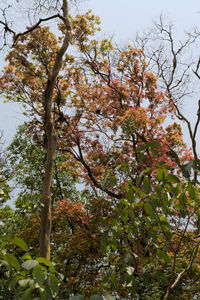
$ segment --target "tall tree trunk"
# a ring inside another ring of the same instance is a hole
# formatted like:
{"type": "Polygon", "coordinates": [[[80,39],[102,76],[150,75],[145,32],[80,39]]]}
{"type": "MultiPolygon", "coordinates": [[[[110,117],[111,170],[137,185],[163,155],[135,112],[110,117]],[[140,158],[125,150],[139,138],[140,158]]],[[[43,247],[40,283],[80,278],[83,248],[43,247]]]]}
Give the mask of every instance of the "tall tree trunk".
{"type": "Polygon", "coordinates": [[[55,87],[56,79],[62,67],[63,57],[69,45],[71,37],[71,28],[69,20],[68,9],[68,0],[63,0],[63,21],[66,27],[66,31],[62,46],[61,47],[57,54],[53,68],[48,80],[44,95],[43,103],[44,107],[44,129],[46,141],[46,156],[44,168],[43,187],[41,200],[43,205],[41,216],[40,235],[40,256],[50,259],[50,246],[51,224],[51,189],[53,173],[53,168],[57,143],[57,130],[53,119],[52,108],[52,104],[53,92],[55,87]]]}

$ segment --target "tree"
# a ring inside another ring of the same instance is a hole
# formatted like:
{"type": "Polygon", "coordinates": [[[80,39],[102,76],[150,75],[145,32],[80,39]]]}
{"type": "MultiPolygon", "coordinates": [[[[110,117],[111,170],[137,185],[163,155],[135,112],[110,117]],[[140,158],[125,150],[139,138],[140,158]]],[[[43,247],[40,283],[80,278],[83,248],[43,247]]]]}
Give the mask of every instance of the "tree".
{"type": "MultiPolygon", "coordinates": [[[[26,30],[25,32],[16,34],[8,25],[6,20],[1,22],[5,30],[13,34],[13,45],[14,49],[18,49],[20,51],[18,57],[24,67],[28,66],[29,72],[33,74],[35,70],[30,63],[26,64],[27,60],[22,54],[22,53],[18,48],[21,40],[21,50],[28,51],[32,49],[23,49],[23,41],[27,34],[32,33],[35,35],[35,40],[32,40],[32,48],[34,47],[34,43],[38,44],[39,40],[37,36],[39,26],[42,22],[57,18],[63,22],[63,39],[60,47],[54,48],[53,41],[49,38],[48,40],[52,43],[53,57],[50,65],[49,59],[46,54],[46,60],[45,57],[45,48],[41,49],[43,58],[46,67],[45,72],[46,77],[43,82],[43,87],[40,102],[43,107],[43,114],[42,123],[44,131],[45,139],[46,154],[44,168],[42,195],[41,201],[43,204],[43,209],[41,215],[40,249],[40,255],[50,260],[50,244],[51,222],[51,188],[53,172],[53,166],[56,148],[57,146],[57,130],[56,125],[54,122],[52,109],[53,101],[52,101],[58,75],[62,67],[62,63],[63,57],[69,45],[71,37],[71,28],[68,11],[68,0],[63,0],[62,3],[61,12],[57,14],[44,19],[40,19],[37,23],[26,30]]],[[[43,5],[40,1],[38,5],[43,5]]],[[[40,77],[42,75],[36,74],[40,77]]],[[[55,37],[54,42],[55,44],[55,37]]]]}
{"type": "Polygon", "coordinates": [[[199,128],[200,117],[199,112],[198,88],[199,72],[199,59],[195,52],[196,46],[199,42],[199,31],[197,28],[192,32],[186,34],[184,39],[179,41],[176,40],[175,31],[173,24],[165,22],[162,16],[152,29],[151,32],[147,32],[142,35],[138,34],[135,44],[136,47],[141,47],[150,70],[152,70],[157,77],[160,88],[166,90],[166,98],[169,102],[179,123],[184,127],[190,141],[194,162],[192,167],[192,163],[190,164],[189,169],[193,168],[193,172],[188,172],[187,167],[184,170],[186,177],[191,176],[196,182],[198,175],[198,171],[195,166],[195,162],[198,158],[198,149],[197,136],[199,128]],[[192,102],[194,109],[192,120],[190,117],[183,109],[184,106],[192,102]]]}
{"type": "MultiPolygon", "coordinates": [[[[24,35],[17,36],[17,41],[7,57],[8,64],[1,79],[1,90],[5,97],[29,105],[30,109],[28,113],[32,118],[27,130],[39,144],[43,145],[47,150],[45,174],[51,176],[53,168],[52,164],[56,150],[66,155],[63,165],[66,169],[76,166],[74,172],[82,178],[91,196],[90,202],[88,199],[89,215],[94,221],[98,214],[104,222],[96,224],[101,236],[104,235],[107,254],[102,259],[106,258],[108,262],[106,269],[107,283],[103,285],[104,289],[114,292],[123,299],[131,299],[137,293],[137,297],[162,297],[166,299],[179,293],[179,284],[182,283],[182,288],[187,285],[186,277],[191,285],[190,272],[198,255],[199,243],[194,239],[199,229],[198,198],[199,190],[196,186],[199,163],[193,147],[193,155],[184,142],[180,125],[176,121],[165,127],[165,121],[168,115],[182,118],[177,104],[172,95],[173,86],[163,90],[158,86],[156,76],[149,70],[150,66],[145,60],[146,55],[143,49],[136,49],[130,45],[124,50],[116,49],[108,39],[97,41],[93,38],[99,27],[99,19],[90,12],[70,19],[73,35],[71,41],[77,52],[73,55],[63,53],[63,64],[59,66],[59,72],[49,81],[49,72],[53,74],[61,48],[58,40],[48,27],[37,26],[34,31],[30,30],[24,35]],[[185,175],[194,166],[194,178],[185,175]],[[187,257],[184,261],[179,262],[183,254],[187,257]],[[49,159],[51,172],[49,174],[47,160],[49,159]]],[[[73,247],[74,239],[84,231],[83,235],[86,241],[89,225],[83,222],[82,208],[73,206],[68,202],[61,202],[55,212],[60,216],[55,225],[61,234],[63,247],[69,251],[67,243],[63,240],[62,221],[66,224],[64,228],[70,227],[70,210],[78,213],[78,221],[73,213],[76,230],[73,236],[73,227],[67,236],[73,247]],[[66,204],[67,210],[67,219],[60,219],[66,204]]],[[[50,177],[47,185],[43,184],[43,198],[47,200],[42,220],[47,212],[49,218],[47,226],[48,236],[44,256],[49,257],[50,238],[49,238],[51,219],[49,208],[50,177]],[[48,191],[45,198],[44,193],[46,186],[48,191]]],[[[66,24],[61,22],[58,29],[62,34],[66,34],[66,24]]],[[[198,119],[192,136],[195,141],[198,119]]],[[[172,73],[170,83],[174,78],[172,73]]],[[[97,266],[99,257],[97,252],[97,266]]],[[[60,238],[58,234],[55,240],[60,238]]]]}

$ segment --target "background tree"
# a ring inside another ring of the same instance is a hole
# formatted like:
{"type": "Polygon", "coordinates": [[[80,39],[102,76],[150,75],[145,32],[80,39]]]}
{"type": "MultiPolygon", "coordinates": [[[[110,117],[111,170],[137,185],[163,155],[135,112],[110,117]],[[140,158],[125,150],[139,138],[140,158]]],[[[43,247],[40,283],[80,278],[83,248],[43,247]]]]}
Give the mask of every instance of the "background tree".
{"type": "MultiPolygon", "coordinates": [[[[12,143],[8,147],[5,156],[7,162],[4,166],[4,168],[7,173],[12,186],[12,194],[15,198],[13,204],[16,208],[11,209],[7,206],[3,207],[1,211],[1,231],[3,236],[4,231],[8,234],[12,235],[19,233],[27,227],[30,219],[34,216],[39,216],[42,208],[41,202],[42,180],[44,170],[43,168],[43,164],[45,157],[45,149],[39,144],[35,144],[31,136],[28,137],[26,133],[26,125],[19,126],[19,127],[17,132],[13,139],[12,143]]],[[[64,199],[68,199],[72,202],[82,201],[81,197],[81,193],[77,191],[78,179],[73,174],[73,169],[70,174],[63,170],[62,164],[64,160],[64,156],[60,153],[56,154],[52,188],[51,190],[52,194],[52,208],[56,208],[56,203],[64,199]]]]}
{"type": "MultiPolygon", "coordinates": [[[[190,141],[192,152],[194,159],[193,168],[193,172],[184,169],[186,176],[192,176],[196,181],[199,173],[195,167],[195,162],[198,158],[198,147],[197,136],[199,128],[199,96],[198,98],[199,90],[198,86],[199,74],[199,57],[195,50],[199,42],[199,32],[197,28],[190,33],[186,33],[184,39],[177,41],[175,34],[175,28],[172,23],[167,23],[162,16],[154,26],[151,31],[143,34],[138,34],[137,38],[135,43],[136,47],[142,48],[145,58],[148,63],[149,69],[152,70],[158,79],[158,84],[162,89],[166,91],[166,99],[170,104],[178,121],[185,130],[190,141]],[[189,107],[188,103],[192,103],[194,110],[192,116],[187,113],[189,107]]],[[[190,168],[193,166],[190,163],[190,168]]]]}

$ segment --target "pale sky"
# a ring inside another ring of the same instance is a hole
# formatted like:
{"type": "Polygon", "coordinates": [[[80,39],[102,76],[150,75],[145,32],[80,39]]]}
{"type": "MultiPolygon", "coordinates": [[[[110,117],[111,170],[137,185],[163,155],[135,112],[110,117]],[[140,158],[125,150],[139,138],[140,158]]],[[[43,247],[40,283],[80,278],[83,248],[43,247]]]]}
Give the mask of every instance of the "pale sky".
{"type": "Polygon", "coordinates": [[[196,0],[85,0],[85,6],[91,7],[95,13],[101,17],[103,31],[110,33],[114,33],[119,40],[132,39],[134,36],[135,31],[139,31],[148,27],[151,27],[152,21],[159,17],[161,13],[174,23],[179,29],[189,29],[194,26],[198,26],[200,22],[200,2],[196,0]]]}
{"type": "MultiPolygon", "coordinates": [[[[103,35],[114,35],[114,40],[119,43],[122,42],[126,43],[133,40],[135,35],[136,31],[141,31],[150,28],[153,24],[153,20],[157,20],[160,14],[161,14],[175,25],[177,29],[177,39],[181,38],[183,32],[191,30],[195,26],[200,27],[200,2],[196,0],[120,0],[86,0],[80,5],[85,9],[92,9],[95,13],[101,17],[102,24],[101,25],[103,35]]],[[[0,98],[0,127],[4,132],[4,138],[8,144],[15,132],[17,125],[23,122],[22,110],[17,105],[12,103],[8,104],[3,104],[0,98]]]]}

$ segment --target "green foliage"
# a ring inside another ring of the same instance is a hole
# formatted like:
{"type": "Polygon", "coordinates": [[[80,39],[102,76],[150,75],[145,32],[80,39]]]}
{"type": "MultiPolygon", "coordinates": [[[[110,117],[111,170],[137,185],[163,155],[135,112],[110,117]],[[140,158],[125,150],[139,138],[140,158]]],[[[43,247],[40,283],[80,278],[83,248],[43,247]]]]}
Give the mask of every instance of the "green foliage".
{"type": "MultiPolygon", "coordinates": [[[[40,206],[40,201],[42,185],[42,180],[45,155],[45,149],[34,141],[32,137],[28,136],[26,132],[29,124],[23,124],[25,125],[20,125],[14,138],[8,149],[7,159],[9,163],[8,166],[13,175],[12,179],[16,185],[20,190],[15,204],[16,208],[20,207],[26,209],[27,203],[30,207],[30,212],[38,211],[38,206],[40,206]]],[[[75,187],[75,184],[78,183],[78,179],[70,173],[70,168],[67,173],[62,166],[62,165],[65,160],[65,156],[59,153],[58,152],[55,161],[54,173],[52,191],[52,201],[54,206],[57,201],[70,197],[71,201],[77,201],[80,196],[75,187]]]]}
{"type": "MultiPolygon", "coordinates": [[[[109,219],[109,225],[104,228],[104,244],[105,250],[110,267],[106,270],[104,288],[120,295],[121,299],[156,299],[160,299],[164,296],[169,285],[174,282],[177,277],[189,264],[198,246],[195,239],[195,235],[199,232],[199,222],[195,223],[195,219],[199,220],[199,187],[193,185],[188,181],[184,181],[179,176],[172,174],[167,168],[161,167],[154,175],[154,181],[148,179],[152,176],[149,168],[139,175],[136,181],[138,186],[128,185],[124,188],[127,192],[124,198],[120,200],[120,205],[115,208],[116,214],[118,218],[109,219]]],[[[171,292],[175,299],[181,296],[181,299],[193,299],[194,295],[198,295],[198,290],[195,291],[195,282],[193,294],[191,294],[190,278],[196,276],[194,272],[200,272],[200,268],[193,270],[192,266],[181,279],[175,290],[171,292]],[[180,284],[184,288],[184,293],[181,294],[180,284]]],[[[198,251],[193,259],[199,262],[199,256],[198,251]]]]}
{"type": "Polygon", "coordinates": [[[24,254],[23,255],[23,251],[28,251],[28,246],[23,240],[18,238],[12,239],[8,237],[2,237],[2,241],[0,247],[0,283],[1,295],[10,299],[20,299],[24,300],[39,299],[51,299],[55,298],[59,290],[60,282],[64,277],[56,271],[53,264],[45,258],[39,257],[33,260],[28,253],[24,254]],[[16,245],[21,249],[21,253],[16,251],[14,247],[16,245]],[[18,256],[15,255],[18,253],[18,256]]]}

